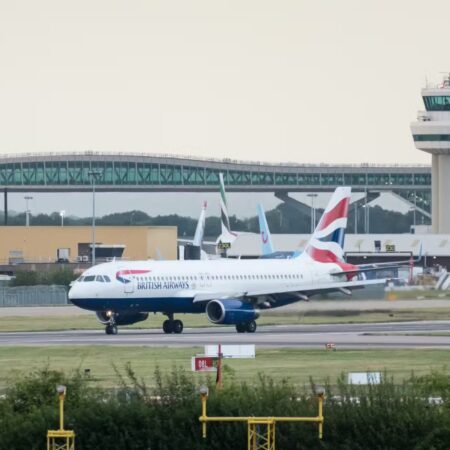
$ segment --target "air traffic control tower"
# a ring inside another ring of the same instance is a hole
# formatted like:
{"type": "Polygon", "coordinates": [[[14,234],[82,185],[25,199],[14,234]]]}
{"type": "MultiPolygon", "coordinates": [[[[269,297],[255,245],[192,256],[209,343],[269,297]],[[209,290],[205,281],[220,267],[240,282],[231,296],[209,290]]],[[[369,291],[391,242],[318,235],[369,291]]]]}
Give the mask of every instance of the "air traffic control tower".
{"type": "Polygon", "coordinates": [[[450,234],[450,74],[448,74],[439,86],[426,86],[421,92],[426,111],[418,111],[417,121],[411,123],[411,130],[416,148],[432,154],[432,225],[433,233],[450,234]]]}

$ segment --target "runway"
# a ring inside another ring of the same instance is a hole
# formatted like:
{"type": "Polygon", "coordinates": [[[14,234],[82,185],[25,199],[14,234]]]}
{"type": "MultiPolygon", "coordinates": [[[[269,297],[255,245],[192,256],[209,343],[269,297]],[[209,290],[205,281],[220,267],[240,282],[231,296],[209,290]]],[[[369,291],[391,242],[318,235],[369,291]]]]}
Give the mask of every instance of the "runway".
{"type": "Polygon", "coordinates": [[[120,330],[118,335],[112,336],[106,335],[103,330],[88,330],[52,332],[20,332],[0,333],[0,346],[69,346],[92,345],[190,347],[216,343],[227,344],[254,344],[262,348],[284,347],[297,348],[321,348],[328,343],[334,343],[337,348],[357,349],[366,348],[433,348],[450,349],[450,321],[423,321],[417,322],[362,324],[293,325],[260,326],[254,334],[239,334],[231,327],[186,328],[182,334],[165,335],[161,330],[120,330]],[[416,333],[447,333],[449,336],[423,336],[416,333]],[[412,333],[417,335],[407,335],[412,333]]]}

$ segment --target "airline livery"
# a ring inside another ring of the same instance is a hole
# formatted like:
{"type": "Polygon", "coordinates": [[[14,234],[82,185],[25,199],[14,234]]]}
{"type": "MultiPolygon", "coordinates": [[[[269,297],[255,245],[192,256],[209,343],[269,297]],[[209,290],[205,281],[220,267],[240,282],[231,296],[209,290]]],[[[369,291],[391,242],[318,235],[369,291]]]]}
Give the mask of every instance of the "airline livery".
{"type": "Polygon", "coordinates": [[[115,261],[97,265],[85,271],[73,285],[69,293],[70,301],[81,308],[95,311],[107,334],[116,334],[119,326],[146,320],[150,312],[160,312],[168,316],[162,327],[165,333],[182,333],[183,321],[173,319],[176,313],[205,313],[211,323],[235,325],[237,332],[255,332],[260,309],[274,308],[293,303],[319,293],[342,292],[350,295],[352,289],[361,288],[369,284],[379,284],[385,280],[367,280],[363,274],[366,268],[345,263],[343,249],[351,189],[347,187],[339,187],[335,191],[303,253],[288,259],[272,259],[238,260],[233,259],[170,261],[115,261]]]}

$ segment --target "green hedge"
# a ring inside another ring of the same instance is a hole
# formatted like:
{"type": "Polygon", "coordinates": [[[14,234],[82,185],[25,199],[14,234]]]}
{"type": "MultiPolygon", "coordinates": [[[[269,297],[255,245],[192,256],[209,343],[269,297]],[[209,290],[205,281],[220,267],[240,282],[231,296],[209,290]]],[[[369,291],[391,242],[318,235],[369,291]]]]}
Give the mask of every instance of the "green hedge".
{"type": "MultiPolygon", "coordinates": [[[[0,403],[0,449],[31,450],[45,448],[46,429],[58,427],[56,384],[62,383],[68,386],[66,406],[66,427],[76,430],[76,450],[122,449],[133,450],[222,450],[246,448],[246,423],[208,424],[208,439],[202,439],[198,418],[200,413],[199,386],[190,373],[175,369],[169,374],[156,373],[156,387],[147,387],[128,366],[119,380],[120,388],[113,392],[89,387],[89,382],[78,373],[67,375],[45,368],[12,383],[0,403]]],[[[446,374],[432,373],[426,377],[412,377],[401,385],[396,385],[386,375],[381,385],[347,386],[342,379],[336,381],[333,386],[326,386],[327,398],[324,410],[324,441],[318,441],[316,424],[277,424],[277,450],[303,449],[366,450],[374,449],[429,450],[450,448],[450,380],[446,374]],[[440,396],[445,402],[441,405],[429,405],[429,396],[440,396]]],[[[213,415],[302,415],[317,415],[317,405],[313,395],[314,383],[299,389],[288,382],[276,383],[261,375],[257,385],[242,384],[230,374],[220,392],[215,390],[213,380],[207,378],[203,381],[209,385],[208,414],[213,415]]]]}

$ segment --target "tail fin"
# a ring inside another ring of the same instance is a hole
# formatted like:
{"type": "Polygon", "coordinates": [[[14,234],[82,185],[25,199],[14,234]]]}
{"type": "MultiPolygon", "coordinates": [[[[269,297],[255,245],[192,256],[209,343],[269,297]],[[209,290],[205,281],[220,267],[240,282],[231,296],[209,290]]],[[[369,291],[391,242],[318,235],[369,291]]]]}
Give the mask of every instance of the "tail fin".
{"type": "Polygon", "coordinates": [[[340,262],[344,261],[344,243],[348,212],[351,194],[351,187],[338,187],[333,194],[313,234],[308,242],[302,255],[306,254],[315,261],[326,263],[331,262],[340,262]]]}
{"type": "Polygon", "coordinates": [[[224,235],[228,234],[232,234],[228,214],[226,198],[224,181],[222,173],[219,173],[220,189],[221,220],[222,234],[224,235]]]}
{"type": "Polygon", "coordinates": [[[197,225],[193,241],[193,245],[195,246],[199,246],[199,248],[202,244],[204,234],[205,224],[205,217],[206,213],[207,203],[208,202],[204,201],[200,216],[197,225]]]}
{"type": "Polygon", "coordinates": [[[267,222],[266,216],[263,208],[261,204],[257,205],[259,224],[260,231],[262,250],[262,255],[266,255],[274,253],[274,250],[271,237],[270,231],[267,222]]]}

